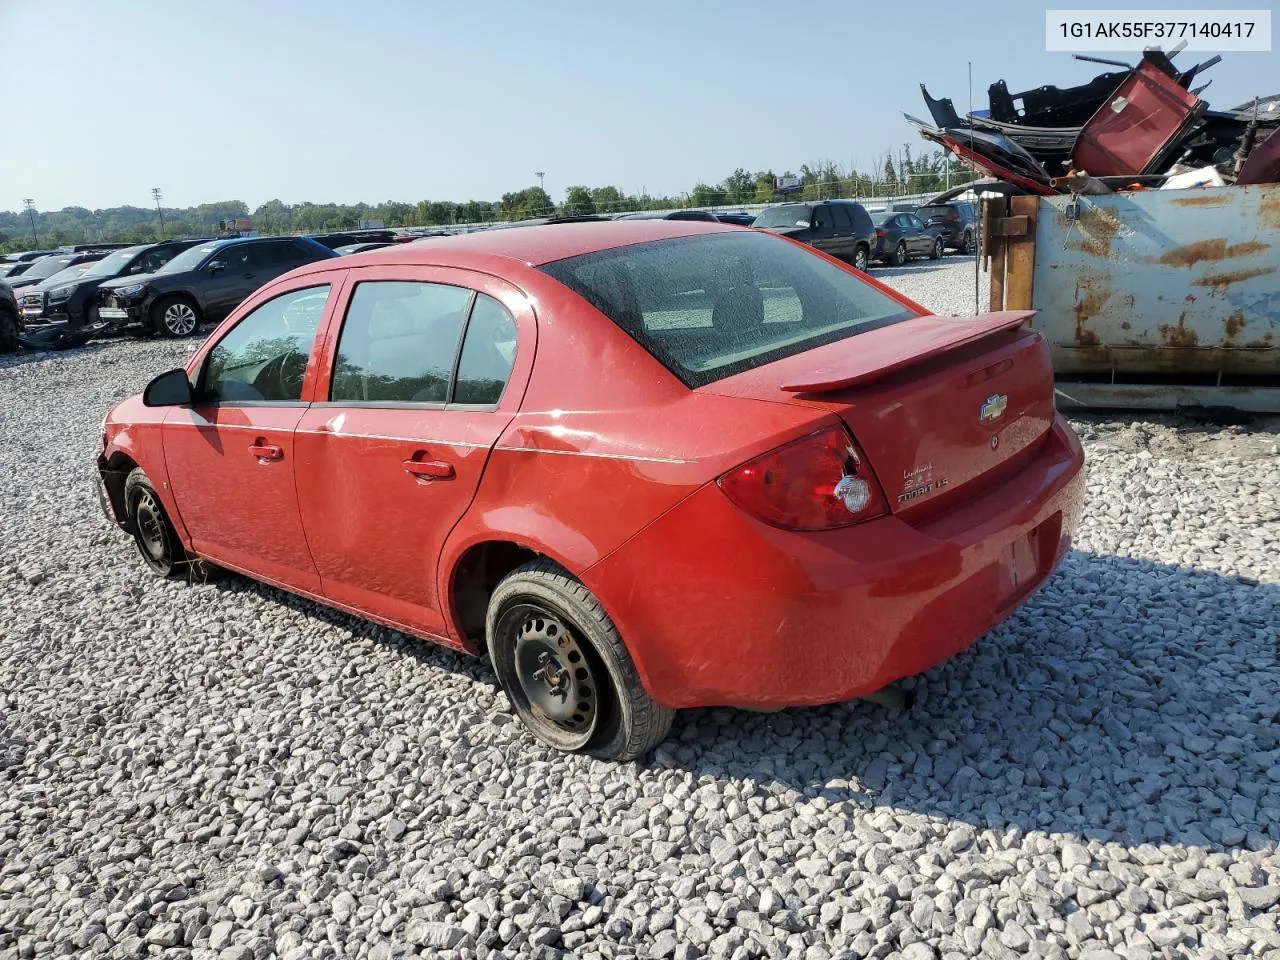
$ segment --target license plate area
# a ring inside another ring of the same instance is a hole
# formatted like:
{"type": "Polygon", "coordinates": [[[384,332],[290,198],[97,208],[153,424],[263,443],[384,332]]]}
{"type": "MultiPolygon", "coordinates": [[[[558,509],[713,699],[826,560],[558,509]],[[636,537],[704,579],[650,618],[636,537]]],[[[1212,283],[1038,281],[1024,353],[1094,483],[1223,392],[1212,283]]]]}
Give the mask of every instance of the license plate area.
{"type": "Polygon", "coordinates": [[[1015,602],[1028,593],[1041,582],[1052,567],[1057,555],[1061,532],[1062,518],[1060,513],[1056,513],[1036,527],[1016,538],[1004,547],[997,565],[998,579],[998,603],[1002,607],[1015,602]]]}
{"type": "Polygon", "coordinates": [[[98,309],[99,317],[107,319],[128,319],[128,312],[122,308],[105,306],[98,309]]]}

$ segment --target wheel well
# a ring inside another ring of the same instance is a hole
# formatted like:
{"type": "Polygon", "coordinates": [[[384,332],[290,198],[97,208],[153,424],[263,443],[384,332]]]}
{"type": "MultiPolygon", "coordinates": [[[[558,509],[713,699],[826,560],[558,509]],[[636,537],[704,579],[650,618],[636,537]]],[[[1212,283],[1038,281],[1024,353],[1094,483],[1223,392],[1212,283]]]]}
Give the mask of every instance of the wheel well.
{"type": "Polygon", "coordinates": [[[513,570],[539,557],[535,551],[507,541],[488,541],[471,546],[454,567],[449,598],[462,636],[467,645],[482,651],[485,646],[485,623],[489,599],[499,582],[513,570]]]}
{"type": "Polygon", "coordinates": [[[136,463],[124,453],[116,452],[108,460],[102,476],[116,517],[123,518],[126,526],[130,523],[124,491],[126,480],[131,471],[137,467],[136,463]]]}

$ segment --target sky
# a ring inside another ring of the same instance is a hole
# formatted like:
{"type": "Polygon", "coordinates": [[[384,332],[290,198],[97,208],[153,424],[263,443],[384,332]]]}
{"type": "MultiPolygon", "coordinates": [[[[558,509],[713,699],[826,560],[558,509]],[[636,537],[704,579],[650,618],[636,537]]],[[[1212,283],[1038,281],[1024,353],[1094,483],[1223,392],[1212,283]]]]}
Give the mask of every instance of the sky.
{"type": "MultiPolygon", "coordinates": [[[[437,2],[433,0],[0,0],[0,209],[16,209],[30,196],[39,209],[151,204],[150,188],[162,187],[166,207],[240,198],[252,208],[273,197],[289,203],[495,199],[537,182],[537,170],[555,201],[575,183],[676,196],[700,181],[715,183],[738,167],[783,171],[825,160],[869,170],[890,150],[927,148],[900,115],[928,116],[917,85],[968,107],[968,63],[972,62],[974,107],[985,108],[987,84],[1003,77],[1014,92],[1046,84],[1074,86],[1107,69],[1044,50],[1045,6],[1020,2],[862,2],[729,0],[573,0],[437,2]]],[[[1280,89],[1280,52],[1224,54],[1204,98],[1224,108],[1280,89]]],[[[1248,3],[1165,2],[1160,9],[1247,7],[1248,3]]]]}

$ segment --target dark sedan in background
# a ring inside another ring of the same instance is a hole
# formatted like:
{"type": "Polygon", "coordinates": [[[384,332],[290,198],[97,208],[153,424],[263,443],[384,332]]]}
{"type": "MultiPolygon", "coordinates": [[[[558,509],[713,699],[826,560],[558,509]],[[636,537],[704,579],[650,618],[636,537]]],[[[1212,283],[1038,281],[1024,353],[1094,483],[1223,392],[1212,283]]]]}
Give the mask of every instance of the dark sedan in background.
{"type": "Polygon", "coordinates": [[[30,251],[9,255],[0,260],[0,277],[16,279],[32,266],[34,262],[45,257],[68,252],[55,250],[44,250],[42,251],[30,251]]]}
{"type": "Polygon", "coordinates": [[[156,272],[179,253],[203,241],[197,240],[174,240],[151,244],[130,246],[115,250],[96,262],[91,263],[77,276],[68,276],[66,270],[22,291],[21,304],[22,318],[28,323],[69,322],[76,325],[96,323],[97,319],[97,290],[106,280],[156,272]]]}
{"type": "Polygon", "coordinates": [[[939,259],[943,254],[943,243],[939,228],[927,226],[919,217],[912,213],[886,211],[872,215],[875,226],[875,249],[873,255],[875,259],[896,266],[901,266],[913,257],[926,256],[932,259],[939,259]]]}
{"type": "Polygon", "coordinates": [[[219,322],[256,288],[303,264],[339,255],[309,237],[223,239],[199,244],[180,253],[154,273],[123,277],[105,281],[98,290],[97,303],[100,318],[116,325],[149,324],[162,335],[181,338],[195,334],[203,322],[219,322]]]}

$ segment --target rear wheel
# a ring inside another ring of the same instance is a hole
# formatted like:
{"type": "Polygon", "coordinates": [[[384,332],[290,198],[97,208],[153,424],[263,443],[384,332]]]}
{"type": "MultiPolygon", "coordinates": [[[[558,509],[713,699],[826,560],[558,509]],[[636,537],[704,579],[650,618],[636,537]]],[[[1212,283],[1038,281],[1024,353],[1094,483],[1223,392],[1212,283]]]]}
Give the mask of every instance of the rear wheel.
{"type": "Polygon", "coordinates": [[[486,627],[490,655],[500,683],[519,718],[539,740],[561,751],[587,753],[608,760],[630,760],[649,752],[666,737],[676,712],[654,702],[643,688],[634,665],[617,630],[594,596],[565,570],[549,560],[539,559],[520,567],[500,582],[489,602],[486,627]]]}
{"type": "Polygon", "coordinates": [[[20,330],[17,316],[7,309],[0,307],[0,353],[14,352],[19,349],[20,343],[18,338],[20,330]]]}
{"type": "Polygon", "coordinates": [[[867,248],[862,246],[857,246],[852,263],[855,268],[864,272],[868,269],[869,263],[869,253],[867,248]]]}
{"type": "Polygon", "coordinates": [[[894,266],[901,266],[905,264],[907,260],[907,250],[905,242],[900,241],[896,247],[890,259],[890,263],[894,266]]]}
{"type": "Polygon", "coordinates": [[[201,320],[199,308],[195,303],[183,297],[167,297],[157,301],[152,310],[152,321],[158,332],[170,338],[180,338],[194,335],[199,328],[201,320]]]}
{"type": "Polygon", "coordinates": [[[165,511],[153,486],[141,468],[134,468],[125,481],[125,500],[130,529],[142,561],[153,574],[160,577],[172,577],[182,566],[186,558],[179,538],[165,511]]]}
{"type": "Polygon", "coordinates": [[[971,231],[965,231],[962,237],[959,252],[963,255],[968,255],[972,253],[973,249],[973,237],[971,231]]]}
{"type": "Polygon", "coordinates": [[[940,238],[936,238],[931,249],[930,256],[930,260],[939,260],[943,255],[943,242],[940,238]]]}

